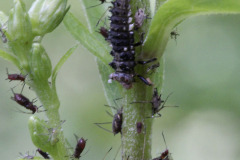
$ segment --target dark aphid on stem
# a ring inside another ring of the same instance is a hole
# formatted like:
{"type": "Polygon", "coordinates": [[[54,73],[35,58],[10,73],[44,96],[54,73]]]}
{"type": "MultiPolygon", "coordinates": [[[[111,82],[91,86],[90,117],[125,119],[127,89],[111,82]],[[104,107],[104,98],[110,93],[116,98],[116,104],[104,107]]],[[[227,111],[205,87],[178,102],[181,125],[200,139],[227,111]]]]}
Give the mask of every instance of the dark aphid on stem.
{"type": "Polygon", "coordinates": [[[7,67],[6,70],[8,78],[5,80],[9,80],[9,82],[13,81],[17,80],[15,81],[20,81],[24,82],[26,77],[26,76],[19,74],[9,74],[7,67]]]}
{"type": "Polygon", "coordinates": [[[39,152],[40,155],[45,159],[50,159],[49,155],[45,152],[38,148],[36,151],[39,152]]]}
{"type": "Polygon", "coordinates": [[[152,116],[153,118],[156,113],[160,118],[161,114],[159,113],[163,108],[168,107],[179,107],[177,106],[165,106],[165,104],[167,100],[172,93],[168,95],[165,101],[164,102],[161,98],[161,93],[159,96],[157,89],[158,88],[154,88],[154,92],[152,98],[152,100],[151,101],[147,101],[131,102],[134,103],[151,103],[152,105],[152,116]]]}
{"type": "MultiPolygon", "coordinates": [[[[112,2],[113,6],[109,11],[113,14],[110,18],[110,29],[107,40],[111,43],[112,51],[109,53],[114,57],[113,60],[109,65],[116,71],[109,75],[109,83],[112,83],[112,79],[118,81],[124,88],[128,89],[132,88],[132,85],[136,76],[147,85],[151,86],[152,84],[143,77],[135,73],[134,69],[137,64],[144,64],[152,62],[153,60],[146,61],[146,63],[141,63],[135,60],[135,47],[141,45],[142,41],[138,43],[135,43],[134,38],[134,31],[133,33],[134,25],[132,22],[133,16],[132,18],[131,7],[129,4],[129,0],[117,0],[112,2]]],[[[156,58],[153,59],[156,60],[156,58]]],[[[140,61],[143,62],[145,61],[140,61]]]]}
{"type": "Polygon", "coordinates": [[[80,140],[75,134],[75,136],[77,140],[77,145],[76,146],[73,154],[72,157],[79,159],[81,157],[81,153],[82,153],[86,145],[87,138],[86,141],[84,138],[80,138],[80,140]]]}
{"type": "Polygon", "coordinates": [[[107,40],[109,33],[110,32],[106,29],[108,28],[102,27],[100,27],[99,32],[105,39],[106,40],[107,40]]]}
{"type": "Polygon", "coordinates": [[[142,122],[138,122],[136,123],[137,133],[141,133],[143,128],[143,123],[142,122]]]}
{"type": "Polygon", "coordinates": [[[38,107],[32,103],[34,103],[34,101],[31,102],[31,101],[20,93],[21,94],[14,93],[13,89],[11,89],[14,95],[15,96],[10,98],[15,101],[20,105],[27,109],[32,111],[32,115],[33,114],[36,112],[38,112],[38,109],[41,107],[38,107]]]}
{"type": "MultiPolygon", "coordinates": [[[[123,109],[121,106],[120,110],[118,106],[118,108],[114,106],[105,105],[105,106],[110,107],[116,110],[117,112],[114,116],[110,113],[108,111],[107,114],[109,114],[112,118],[113,116],[113,121],[112,122],[98,123],[93,123],[95,124],[99,127],[105,130],[106,131],[107,131],[114,134],[115,135],[119,133],[121,133],[122,127],[122,113],[123,109]],[[101,126],[103,124],[109,124],[112,123],[112,131],[106,129],[101,126]]],[[[117,107],[117,104],[115,100],[114,101],[114,102],[116,105],[117,107]]],[[[120,99],[115,99],[118,100],[120,99]]]]}

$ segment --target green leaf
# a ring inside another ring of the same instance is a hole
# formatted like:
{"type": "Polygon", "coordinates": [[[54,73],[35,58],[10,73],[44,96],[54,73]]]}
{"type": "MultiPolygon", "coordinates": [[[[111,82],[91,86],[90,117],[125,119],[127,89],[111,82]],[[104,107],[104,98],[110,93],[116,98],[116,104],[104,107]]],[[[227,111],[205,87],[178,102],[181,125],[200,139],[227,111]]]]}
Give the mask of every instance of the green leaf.
{"type": "MultiPolygon", "coordinates": [[[[240,1],[236,0],[169,0],[162,5],[161,5],[153,18],[147,40],[144,46],[144,53],[146,57],[161,57],[164,51],[171,32],[173,28],[185,19],[194,16],[198,15],[221,14],[240,14],[240,1]]],[[[159,3],[162,0],[158,0],[159,3]]]]}
{"type": "Polygon", "coordinates": [[[97,57],[106,64],[111,61],[111,56],[109,55],[110,49],[110,48],[103,38],[101,39],[103,40],[99,40],[99,36],[95,35],[98,33],[90,33],[90,31],[85,26],[85,25],[80,22],[73,14],[69,12],[65,17],[64,20],[64,24],[68,30],[73,36],[76,40],[77,40],[87,49],[94,55],[97,57]]]}
{"type": "Polygon", "coordinates": [[[12,55],[2,50],[0,50],[0,57],[6,60],[11,62],[21,70],[21,68],[18,60],[12,55]]]}
{"type": "Polygon", "coordinates": [[[56,88],[55,83],[56,85],[56,79],[58,72],[62,66],[66,61],[72,54],[76,49],[78,46],[79,45],[75,45],[75,46],[69,49],[59,61],[57,65],[55,67],[53,71],[52,78],[52,84],[54,88],[56,88]]]}

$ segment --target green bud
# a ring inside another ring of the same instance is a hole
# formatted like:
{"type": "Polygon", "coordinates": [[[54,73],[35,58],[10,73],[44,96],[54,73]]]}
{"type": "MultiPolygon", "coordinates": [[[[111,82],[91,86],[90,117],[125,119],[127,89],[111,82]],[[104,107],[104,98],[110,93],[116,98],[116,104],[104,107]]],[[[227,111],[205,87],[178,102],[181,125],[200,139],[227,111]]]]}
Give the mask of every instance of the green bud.
{"type": "Polygon", "coordinates": [[[35,116],[31,116],[29,119],[28,125],[31,137],[32,140],[35,146],[37,146],[37,147],[47,151],[51,150],[52,146],[49,142],[49,136],[50,136],[46,122],[44,120],[40,120],[39,118],[35,116]]]}
{"type": "Polygon", "coordinates": [[[13,10],[12,8],[9,15],[8,24],[8,28],[6,33],[5,33],[7,37],[9,47],[16,56],[20,63],[22,69],[27,70],[28,72],[29,68],[28,61],[30,54],[29,55],[31,48],[33,38],[31,24],[29,17],[27,11],[26,13],[25,4],[21,1],[23,0],[14,0],[14,5],[13,10]]]}
{"type": "Polygon", "coordinates": [[[67,0],[36,0],[32,5],[29,11],[30,21],[31,19],[33,29],[33,33],[37,36],[42,36],[46,34],[47,33],[51,32],[60,24],[68,10],[69,10],[69,6],[66,10],[67,2],[67,0]]]}
{"type": "Polygon", "coordinates": [[[33,37],[32,32],[32,28],[30,20],[27,12],[26,11],[25,4],[21,1],[23,0],[14,0],[14,5],[13,9],[11,9],[8,22],[8,32],[10,40],[13,41],[20,43],[23,45],[31,44],[33,37]]]}
{"type": "Polygon", "coordinates": [[[49,78],[51,76],[52,68],[51,62],[45,50],[41,44],[39,43],[33,43],[32,48],[31,55],[32,53],[31,60],[31,66],[32,74],[34,75],[34,79],[45,80],[49,78]]]}

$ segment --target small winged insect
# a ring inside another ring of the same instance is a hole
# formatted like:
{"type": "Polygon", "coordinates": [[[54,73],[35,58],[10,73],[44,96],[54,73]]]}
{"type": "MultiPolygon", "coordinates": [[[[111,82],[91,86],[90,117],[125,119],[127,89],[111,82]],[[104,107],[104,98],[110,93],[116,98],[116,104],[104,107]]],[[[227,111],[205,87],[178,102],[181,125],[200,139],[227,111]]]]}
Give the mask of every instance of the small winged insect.
{"type": "Polygon", "coordinates": [[[79,159],[81,157],[81,153],[82,153],[86,145],[87,138],[86,141],[84,138],[80,138],[80,140],[75,134],[75,136],[77,140],[77,145],[76,146],[73,154],[72,157],[75,158],[79,159]]]}
{"type": "Polygon", "coordinates": [[[19,81],[24,82],[26,77],[26,76],[19,74],[9,74],[7,67],[6,70],[8,78],[5,80],[9,80],[9,82],[14,81],[19,81]]]}
{"type": "MultiPolygon", "coordinates": [[[[114,134],[115,135],[119,133],[121,133],[122,127],[122,109],[123,109],[122,107],[119,109],[118,110],[119,106],[118,108],[114,106],[110,106],[106,105],[104,106],[110,107],[116,110],[117,112],[114,116],[110,114],[112,113],[107,112],[112,118],[113,116],[113,121],[111,122],[99,123],[95,123],[97,126],[105,130],[106,131],[107,131],[114,134]],[[109,124],[112,123],[112,131],[106,129],[101,126],[103,124],[109,124]]],[[[115,103],[115,99],[114,102],[116,105],[117,107],[116,101],[115,103]]],[[[116,100],[118,100],[117,98],[116,100]]]]}
{"type": "Polygon", "coordinates": [[[50,159],[49,155],[45,152],[38,148],[36,151],[45,159],[50,159]]]}
{"type": "Polygon", "coordinates": [[[166,148],[166,150],[163,152],[162,152],[160,156],[153,159],[154,160],[172,160],[172,158],[170,154],[168,149],[167,148],[168,148],[166,142],[163,132],[162,134],[166,148]]]}
{"type": "MultiPolygon", "coordinates": [[[[11,89],[13,94],[15,94],[13,95],[15,96],[10,98],[15,101],[20,105],[27,109],[32,111],[32,113],[27,113],[30,114],[34,114],[36,112],[44,112],[42,111],[37,110],[41,107],[43,106],[38,107],[32,103],[36,102],[34,100],[31,102],[28,98],[21,94],[22,92],[22,90],[20,94],[16,93],[14,93],[13,89],[11,89]]],[[[27,112],[22,112],[25,113],[27,112]]]]}
{"type": "Polygon", "coordinates": [[[154,91],[153,96],[151,101],[147,101],[131,102],[134,103],[151,103],[152,105],[152,116],[153,118],[156,113],[158,116],[159,117],[162,115],[159,113],[163,108],[168,107],[179,107],[177,106],[165,106],[165,104],[167,100],[172,93],[168,95],[165,101],[164,102],[161,98],[161,93],[159,96],[157,89],[158,88],[154,88],[154,91]]]}
{"type": "Polygon", "coordinates": [[[24,155],[21,153],[19,153],[22,159],[34,159],[34,156],[28,154],[30,153],[28,152],[24,155]]]}

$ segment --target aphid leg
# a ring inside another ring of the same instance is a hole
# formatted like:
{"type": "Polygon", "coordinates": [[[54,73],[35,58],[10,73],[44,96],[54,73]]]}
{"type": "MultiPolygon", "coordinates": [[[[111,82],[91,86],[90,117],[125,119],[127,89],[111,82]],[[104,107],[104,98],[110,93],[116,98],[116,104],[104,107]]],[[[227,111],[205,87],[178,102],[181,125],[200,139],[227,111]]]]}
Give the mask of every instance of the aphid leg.
{"type": "Polygon", "coordinates": [[[161,64],[158,63],[154,64],[147,68],[146,73],[150,75],[154,72],[156,68],[160,67],[160,65],[161,64]],[[151,71],[151,72],[150,73],[150,71],[151,71]]]}
{"type": "Polygon", "coordinates": [[[110,112],[106,111],[106,112],[109,116],[114,117],[110,112]]]}
{"type": "Polygon", "coordinates": [[[147,85],[152,86],[152,83],[151,83],[146,79],[143,77],[139,75],[136,76],[141,80],[141,81],[147,85]]]}
{"type": "Polygon", "coordinates": [[[141,46],[143,44],[144,40],[144,34],[146,33],[142,33],[141,35],[141,39],[140,42],[135,43],[134,46],[136,47],[137,46],[141,46]]]}
{"type": "Polygon", "coordinates": [[[157,58],[153,58],[146,61],[137,61],[139,65],[140,64],[145,65],[145,64],[153,62],[157,60],[157,58]]]}
{"type": "Polygon", "coordinates": [[[111,124],[113,122],[106,122],[104,123],[93,123],[96,125],[100,128],[108,132],[113,133],[113,132],[101,126],[103,124],[111,124]]]}
{"type": "Polygon", "coordinates": [[[105,15],[107,12],[111,7],[108,7],[108,8],[103,14],[98,21],[96,25],[97,27],[99,24],[101,20],[102,22],[102,19],[105,15]]]}

